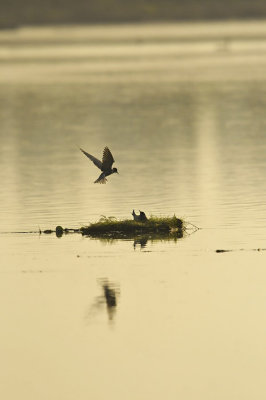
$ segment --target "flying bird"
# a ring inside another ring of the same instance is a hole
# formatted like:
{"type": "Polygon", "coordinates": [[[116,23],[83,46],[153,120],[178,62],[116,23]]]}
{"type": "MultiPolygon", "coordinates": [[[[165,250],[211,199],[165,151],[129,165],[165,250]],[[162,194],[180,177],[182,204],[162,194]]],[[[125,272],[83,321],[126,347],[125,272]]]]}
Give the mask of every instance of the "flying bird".
{"type": "Polygon", "coordinates": [[[94,183],[96,183],[105,184],[107,181],[106,176],[108,176],[114,173],[118,173],[118,172],[117,168],[112,168],[112,165],[115,161],[108,147],[105,147],[103,151],[103,156],[101,161],[80,148],[81,151],[99,168],[102,172],[98,178],[94,183]]]}

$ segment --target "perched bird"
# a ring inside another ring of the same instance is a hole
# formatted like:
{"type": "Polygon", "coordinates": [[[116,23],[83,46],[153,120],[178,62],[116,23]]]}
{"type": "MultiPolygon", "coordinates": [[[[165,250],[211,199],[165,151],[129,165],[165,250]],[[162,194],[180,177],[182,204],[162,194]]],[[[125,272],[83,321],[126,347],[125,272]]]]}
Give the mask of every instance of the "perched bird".
{"type": "Polygon", "coordinates": [[[114,173],[118,173],[118,172],[117,168],[112,168],[112,165],[115,161],[108,147],[105,147],[103,151],[103,156],[102,161],[99,160],[82,149],[80,148],[81,151],[99,168],[102,172],[98,178],[94,183],[96,183],[105,184],[107,181],[106,176],[108,176],[114,173]]]}
{"type": "Polygon", "coordinates": [[[147,218],[145,213],[144,212],[139,210],[140,212],[140,214],[138,215],[136,214],[134,210],[133,209],[132,215],[134,220],[138,222],[144,222],[148,220],[148,218],[147,218]]]}

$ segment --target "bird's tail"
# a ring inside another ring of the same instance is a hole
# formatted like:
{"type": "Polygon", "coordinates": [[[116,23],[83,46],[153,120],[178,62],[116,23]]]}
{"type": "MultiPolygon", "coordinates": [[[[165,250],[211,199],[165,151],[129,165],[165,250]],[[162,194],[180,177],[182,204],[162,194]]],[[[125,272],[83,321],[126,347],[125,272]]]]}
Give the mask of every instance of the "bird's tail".
{"type": "Polygon", "coordinates": [[[107,180],[105,177],[100,176],[94,183],[106,184],[107,180]]]}

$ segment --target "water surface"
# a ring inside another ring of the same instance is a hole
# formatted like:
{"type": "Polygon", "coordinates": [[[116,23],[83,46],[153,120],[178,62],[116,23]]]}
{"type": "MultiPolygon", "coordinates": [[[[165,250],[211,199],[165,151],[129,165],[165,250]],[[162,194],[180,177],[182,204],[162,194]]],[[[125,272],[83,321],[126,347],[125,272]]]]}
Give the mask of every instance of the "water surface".
{"type": "Polygon", "coordinates": [[[0,167],[1,275],[0,286],[2,326],[0,336],[0,346],[2,362],[0,392],[3,398],[71,399],[76,398],[167,399],[237,399],[264,398],[266,393],[264,381],[265,361],[265,247],[266,203],[265,199],[266,149],[266,90],[264,49],[266,32],[262,24],[245,25],[245,36],[242,25],[194,25],[192,32],[186,24],[158,26],[155,31],[149,26],[135,27],[75,28],[31,29],[0,34],[0,112],[1,130],[0,167]],[[143,210],[149,215],[177,215],[203,229],[178,241],[98,240],[70,234],[60,238],[50,235],[17,232],[42,230],[60,225],[74,228],[96,220],[102,215],[129,218],[133,208],[143,210]],[[107,185],[93,185],[100,171],[79,151],[80,146],[100,159],[105,144],[112,150],[120,174],[109,177],[107,185]],[[217,248],[235,250],[227,253],[216,253],[217,248]]]}

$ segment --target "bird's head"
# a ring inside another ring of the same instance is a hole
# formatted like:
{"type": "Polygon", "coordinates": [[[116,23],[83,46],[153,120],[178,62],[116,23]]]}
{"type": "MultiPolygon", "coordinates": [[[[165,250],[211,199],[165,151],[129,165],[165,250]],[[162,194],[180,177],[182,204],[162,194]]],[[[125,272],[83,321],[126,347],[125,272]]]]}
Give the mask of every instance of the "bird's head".
{"type": "Polygon", "coordinates": [[[117,168],[113,168],[112,171],[114,173],[118,173],[118,172],[117,168]]]}

